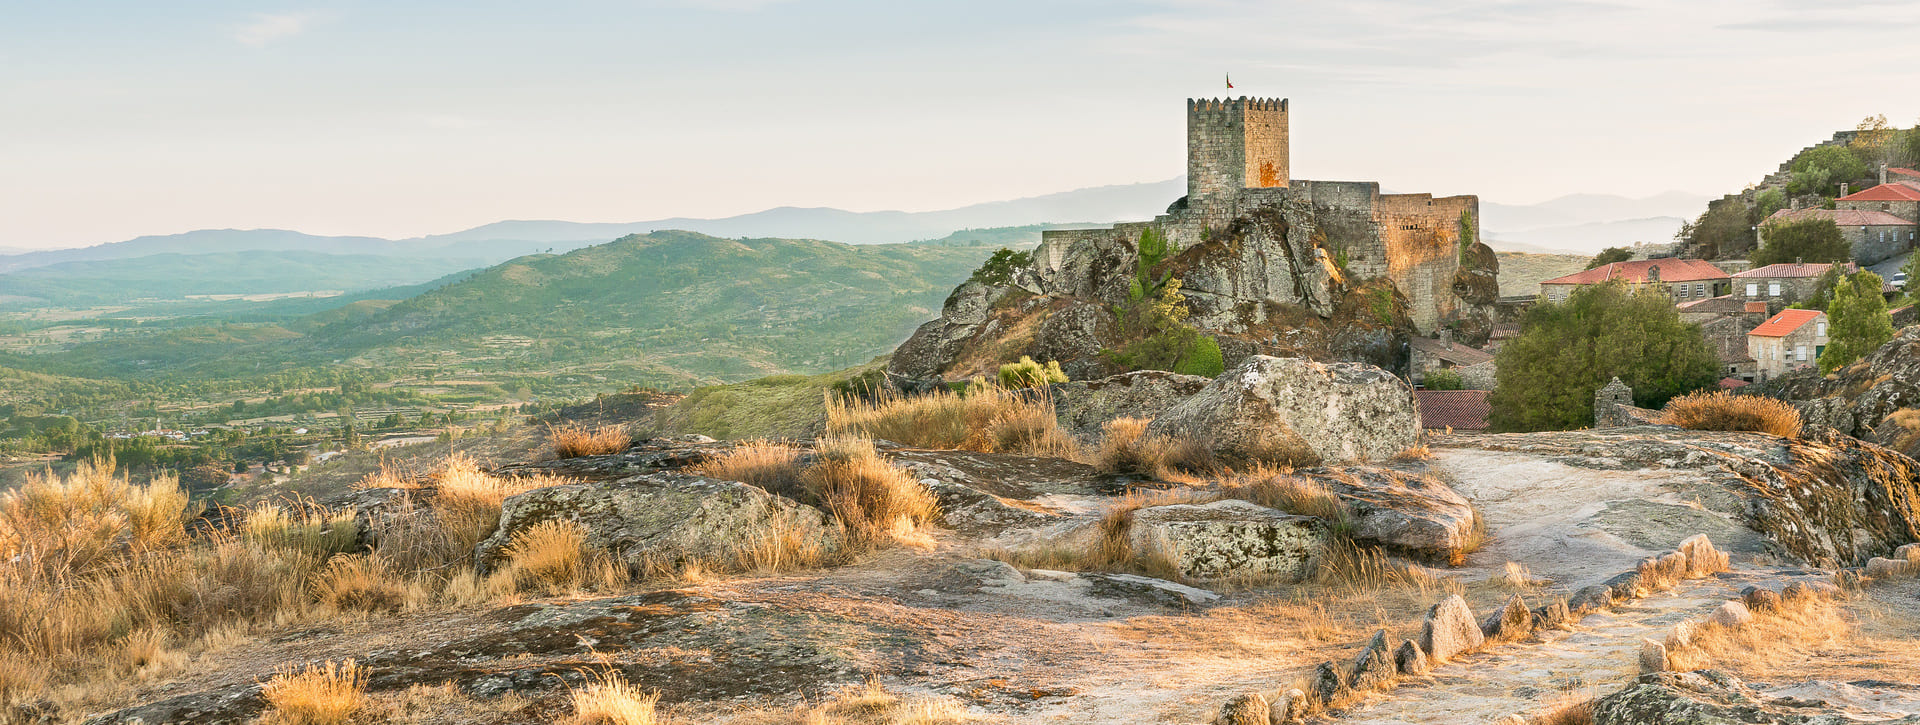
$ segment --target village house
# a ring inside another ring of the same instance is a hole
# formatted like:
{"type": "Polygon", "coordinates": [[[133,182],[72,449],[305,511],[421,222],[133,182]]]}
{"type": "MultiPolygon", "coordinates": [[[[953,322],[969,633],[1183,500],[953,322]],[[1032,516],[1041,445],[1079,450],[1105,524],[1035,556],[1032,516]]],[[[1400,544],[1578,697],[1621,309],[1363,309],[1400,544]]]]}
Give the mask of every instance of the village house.
{"type": "Polygon", "coordinates": [[[1920,170],[1905,168],[1895,167],[1886,169],[1881,182],[1901,184],[1916,189],[1920,189],[1920,170]]]}
{"type": "MultiPolygon", "coordinates": [[[[1765,302],[1769,315],[1808,299],[1816,286],[1820,276],[1826,273],[1833,265],[1825,263],[1779,263],[1733,274],[1730,297],[1741,302],[1765,302]]],[[[1858,271],[1857,266],[1849,263],[1843,273],[1850,274],[1858,271]]]]}
{"type": "Polygon", "coordinates": [[[1813,310],[1786,309],[1747,333],[1748,355],[1756,361],[1755,372],[1758,381],[1765,381],[1794,370],[1813,366],[1828,342],[1828,319],[1824,312],[1813,310]]]}
{"type": "Polygon", "coordinates": [[[1452,341],[1450,330],[1441,330],[1439,339],[1415,337],[1410,340],[1410,367],[1414,383],[1423,385],[1426,372],[1439,369],[1451,369],[1459,373],[1465,388],[1476,390],[1489,390],[1493,388],[1495,372],[1494,356],[1481,350],[1452,341]]]}
{"type": "Polygon", "coordinates": [[[1726,294],[1731,275],[1708,262],[1695,259],[1663,258],[1616,262],[1573,274],[1541,282],[1542,295],[1550,302],[1562,302],[1578,287],[1616,280],[1621,280],[1638,285],[1655,285],[1677,303],[1706,299],[1726,294]]]}

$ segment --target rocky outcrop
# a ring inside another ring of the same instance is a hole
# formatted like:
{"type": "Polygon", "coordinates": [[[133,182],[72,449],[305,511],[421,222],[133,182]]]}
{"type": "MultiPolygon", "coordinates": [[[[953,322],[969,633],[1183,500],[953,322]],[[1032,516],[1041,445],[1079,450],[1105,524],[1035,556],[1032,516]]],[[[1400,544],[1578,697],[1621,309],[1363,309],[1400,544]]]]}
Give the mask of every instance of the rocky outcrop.
{"type": "Polygon", "coordinates": [[[635,568],[651,563],[673,565],[693,559],[725,568],[757,540],[777,529],[830,553],[837,547],[837,532],[823,513],[749,485],[677,473],[657,473],[607,481],[548,487],[510,497],[503,503],[499,528],[476,548],[476,560],[482,568],[498,566],[515,534],[548,520],[574,521],[585,530],[587,547],[609,552],[635,568]]]}
{"type": "Polygon", "coordinates": [[[1291,515],[1243,501],[1225,500],[1204,504],[1181,504],[1143,508],[1133,512],[1129,540],[1136,556],[1160,554],[1169,558],[1183,577],[1202,580],[1251,575],[1295,582],[1309,575],[1331,539],[1327,523],[1312,517],[1291,515]]]}
{"type": "Polygon", "coordinates": [[[1763,434],[1683,430],[1665,426],[1642,426],[1552,433],[1452,436],[1446,445],[1538,455],[1568,465],[1614,470],[1681,469],[1692,471],[1708,482],[1708,507],[1728,510],[1783,554],[1820,566],[1858,565],[1920,538],[1920,464],[1907,456],[1846,436],[1815,430],[1798,439],[1785,439],[1763,434]]]}
{"type": "Polygon", "coordinates": [[[1193,396],[1167,410],[1151,424],[1147,433],[1208,441],[1218,455],[1232,462],[1265,461],[1300,464],[1328,461],[1382,461],[1412,446],[1420,430],[1419,414],[1410,389],[1400,378],[1373,366],[1351,363],[1323,364],[1304,359],[1255,356],[1221,376],[1193,396]]]}
{"type": "Polygon", "coordinates": [[[1152,419],[1195,394],[1212,382],[1207,378],[1164,371],[1149,370],[1124,373],[1095,380],[1079,380],[1050,386],[1050,392],[1060,425],[1082,441],[1095,442],[1101,435],[1103,424],[1118,418],[1152,419]]]}
{"type": "Polygon", "coordinates": [[[1920,456],[1920,325],[1904,329],[1888,343],[1828,378],[1811,371],[1785,376],[1757,387],[1756,392],[1795,403],[1807,425],[1825,427],[1897,450],[1910,456],[1920,456]]]}
{"type": "MultiPolygon", "coordinates": [[[[1772,725],[1843,725],[1851,723],[1882,723],[1898,725],[1920,724],[1920,715],[1895,712],[1866,712],[1805,694],[1775,695],[1754,690],[1733,676],[1710,670],[1694,672],[1658,672],[1642,675],[1625,689],[1596,701],[1593,712],[1594,725],[1678,725],[1764,723],[1772,725]]],[[[1893,683],[1877,682],[1866,685],[1876,690],[1894,689],[1920,695],[1914,688],[1893,683]]],[[[1850,685],[1826,686],[1829,691],[1844,693],[1850,685]]]]}
{"type": "Polygon", "coordinates": [[[911,380],[935,378],[958,353],[963,343],[972,338],[982,325],[987,323],[992,305],[1008,292],[1008,288],[988,286],[977,281],[969,280],[955,289],[945,301],[941,318],[923,324],[894,353],[888,364],[888,373],[911,380]]]}
{"type": "Polygon", "coordinates": [[[1099,355],[1115,338],[1115,317],[1110,307],[1104,304],[1069,298],[1050,302],[1048,314],[1039,324],[1038,332],[1025,354],[1034,359],[1059,363],[1063,372],[1072,380],[1087,380],[1105,375],[1111,366],[1099,355]]]}

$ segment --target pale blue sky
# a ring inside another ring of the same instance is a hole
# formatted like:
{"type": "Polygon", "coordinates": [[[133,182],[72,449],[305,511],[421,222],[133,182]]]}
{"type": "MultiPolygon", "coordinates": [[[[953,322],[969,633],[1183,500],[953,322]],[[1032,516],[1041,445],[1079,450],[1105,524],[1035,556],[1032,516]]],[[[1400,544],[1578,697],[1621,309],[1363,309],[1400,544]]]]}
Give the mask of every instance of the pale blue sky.
{"type": "Polygon", "coordinates": [[[1295,177],[1378,180],[1395,190],[1478,194],[1488,200],[1523,204],[1575,192],[1645,195],[1671,189],[1713,194],[1739,189],[1799,148],[1876,112],[1905,127],[1920,119],[1920,4],[1860,1],[1829,9],[1796,2],[1278,2],[1248,0],[883,2],[784,0],[648,2],[0,2],[0,246],[78,245],[201,228],[267,227],[395,237],[448,232],[506,218],[611,221],[736,214],[781,205],[928,210],[1098,185],[1167,179],[1182,173],[1184,98],[1219,94],[1230,70],[1240,93],[1291,97],[1295,177]]]}

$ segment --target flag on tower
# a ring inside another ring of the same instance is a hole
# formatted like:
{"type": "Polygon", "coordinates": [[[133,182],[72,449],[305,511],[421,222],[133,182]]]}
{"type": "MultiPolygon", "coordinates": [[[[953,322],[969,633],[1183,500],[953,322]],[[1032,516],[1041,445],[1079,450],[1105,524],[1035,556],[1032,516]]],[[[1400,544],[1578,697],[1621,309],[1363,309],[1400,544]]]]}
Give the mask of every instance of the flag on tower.
{"type": "Polygon", "coordinates": [[[1226,74],[1226,85],[1227,89],[1235,88],[1231,82],[1230,73],[1226,74]]]}

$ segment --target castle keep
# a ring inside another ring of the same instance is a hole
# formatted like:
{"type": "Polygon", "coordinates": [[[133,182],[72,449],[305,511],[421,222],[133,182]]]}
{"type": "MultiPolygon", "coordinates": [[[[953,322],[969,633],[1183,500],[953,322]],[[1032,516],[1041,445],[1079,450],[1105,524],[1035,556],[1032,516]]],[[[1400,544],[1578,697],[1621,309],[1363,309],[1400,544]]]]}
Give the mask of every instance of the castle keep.
{"type": "Polygon", "coordinates": [[[1236,98],[1187,101],[1188,193],[1154,221],[1119,225],[1109,229],[1046,231],[1034,265],[1044,293],[1102,297],[1112,288],[1102,270],[1086,268],[1094,260],[1111,257],[1115,247],[1135,245],[1144,229],[1154,228],[1188,252],[1175,262],[1197,326],[1217,332],[1245,334],[1265,323],[1273,305],[1301,305],[1323,316],[1330,315],[1342,288],[1377,278],[1389,279],[1407,301],[1407,314],[1418,331],[1427,332],[1481,313],[1476,308],[1494,302],[1490,250],[1472,248],[1479,238],[1477,196],[1434,197],[1427,194],[1382,194],[1376,182],[1297,181],[1290,174],[1289,102],[1285,99],[1236,98]]]}

